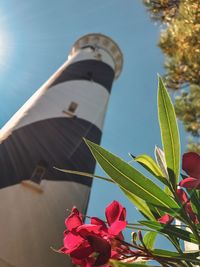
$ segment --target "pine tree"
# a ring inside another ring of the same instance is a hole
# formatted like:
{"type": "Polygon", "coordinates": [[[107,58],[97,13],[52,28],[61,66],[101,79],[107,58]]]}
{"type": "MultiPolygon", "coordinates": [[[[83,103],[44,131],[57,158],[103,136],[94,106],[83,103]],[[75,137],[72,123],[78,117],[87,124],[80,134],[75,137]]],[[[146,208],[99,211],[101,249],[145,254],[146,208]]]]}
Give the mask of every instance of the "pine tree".
{"type": "Polygon", "coordinates": [[[198,151],[200,154],[200,0],[144,0],[144,3],[149,11],[153,20],[158,21],[163,24],[163,29],[160,36],[159,45],[165,56],[165,63],[164,63],[166,70],[165,81],[169,89],[174,90],[178,90],[179,94],[175,101],[175,107],[178,118],[182,121],[186,131],[193,136],[188,145],[188,149],[198,151]],[[185,91],[179,90],[184,88],[185,91]]]}
{"type": "Polygon", "coordinates": [[[200,0],[191,0],[182,0],[179,5],[179,7],[175,17],[171,21],[167,28],[161,33],[159,45],[166,57],[165,67],[167,72],[166,75],[166,81],[169,87],[176,90],[186,85],[192,84],[196,84],[200,85],[200,0]]]}
{"type": "Polygon", "coordinates": [[[182,121],[185,128],[187,132],[191,133],[192,136],[189,141],[188,146],[188,150],[193,151],[200,152],[200,87],[197,85],[192,84],[190,87],[190,91],[186,92],[187,91],[182,91],[180,95],[176,97],[175,104],[177,117],[182,121]]]}
{"type": "Polygon", "coordinates": [[[170,22],[173,17],[175,17],[179,6],[180,0],[145,0],[143,1],[147,8],[150,13],[153,20],[157,21],[166,22],[164,23],[170,22]]]}

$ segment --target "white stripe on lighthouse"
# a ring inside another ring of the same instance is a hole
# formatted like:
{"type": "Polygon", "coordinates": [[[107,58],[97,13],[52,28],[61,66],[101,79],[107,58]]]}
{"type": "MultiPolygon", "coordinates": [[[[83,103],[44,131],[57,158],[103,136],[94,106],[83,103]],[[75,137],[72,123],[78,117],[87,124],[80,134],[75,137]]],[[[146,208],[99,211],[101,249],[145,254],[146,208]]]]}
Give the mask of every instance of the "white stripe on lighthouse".
{"type": "Polygon", "coordinates": [[[70,105],[71,102],[76,102],[78,105],[77,110],[74,115],[82,119],[89,121],[100,129],[102,129],[105,112],[109,96],[108,92],[105,88],[98,84],[82,80],[80,81],[70,81],[63,83],[58,84],[50,89],[42,96],[37,101],[32,107],[31,109],[26,111],[20,122],[16,125],[15,130],[26,125],[39,121],[51,118],[69,117],[64,111],[66,111],[70,105]]]}

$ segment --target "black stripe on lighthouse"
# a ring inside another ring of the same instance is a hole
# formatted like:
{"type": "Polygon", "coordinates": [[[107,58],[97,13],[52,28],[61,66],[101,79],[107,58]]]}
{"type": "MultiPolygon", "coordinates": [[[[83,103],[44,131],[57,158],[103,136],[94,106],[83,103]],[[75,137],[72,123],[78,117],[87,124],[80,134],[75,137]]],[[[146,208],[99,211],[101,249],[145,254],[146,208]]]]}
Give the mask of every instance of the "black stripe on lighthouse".
{"type": "Polygon", "coordinates": [[[71,118],[54,118],[36,122],[17,129],[0,145],[0,188],[10,186],[19,183],[23,180],[29,180],[37,164],[42,161],[46,162],[48,166],[44,179],[59,181],[72,181],[90,186],[92,182],[89,178],[67,174],[58,171],[53,168],[55,166],[59,168],[82,171],[85,172],[93,173],[95,165],[95,161],[89,150],[81,137],[84,137],[96,143],[100,143],[101,131],[93,124],[85,120],[75,117],[71,118]]]}
{"type": "Polygon", "coordinates": [[[84,60],[82,61],[78,61],[67,66],[66,68],[60,76],[53,84],[51,84],[50,88],[60,83],[73,80],[84,80],[93,81],[97,83],[102,85],[110,93],[115,73],[114,72],[113,68],[107,64],[101,61],[95,60],[84,60]]]}

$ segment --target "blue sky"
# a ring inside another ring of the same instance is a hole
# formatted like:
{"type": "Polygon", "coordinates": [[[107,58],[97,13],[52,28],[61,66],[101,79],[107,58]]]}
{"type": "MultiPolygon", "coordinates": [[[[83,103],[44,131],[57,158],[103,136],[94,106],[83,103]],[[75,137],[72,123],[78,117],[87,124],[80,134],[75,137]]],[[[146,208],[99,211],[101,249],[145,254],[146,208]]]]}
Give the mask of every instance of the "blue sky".
{"type": "MultiPolygon", "coordinates": [[[[4,51],[0,60],[0,128],[4,125],[7,121],[19,108],[47,79],[65,60],[74,42],[83,35],[94,32],[108,35],[117,42],[124,55],[124,65],[122,74],[113,86],[103,132],[102,145],[125,160],[129,160],[128,151],[135,155],[146,153],[153,156],[154,146],[161,145],[157,117],[156,99],[157,89],[157,73],[164,74],[163,64],[164,58],[157,45],[161,28],[150,20],[141,0],[56,0],[28,0],[8,0],[0,2],[0,50],[4,51]]],[[[103,216],[105,206],[114,199],[121,201],[128,208],[129,218],[134,223],[138,217],[137,211],[129,204],[116,187],[101,181],[94,181],[88,212],[88,215],[103,216]]],[[[185,147],[185,135],[181,128],[183,151],[185,147]]],[[[97,174],[103,174],[101,170],[97,167],[97,174]]]]}

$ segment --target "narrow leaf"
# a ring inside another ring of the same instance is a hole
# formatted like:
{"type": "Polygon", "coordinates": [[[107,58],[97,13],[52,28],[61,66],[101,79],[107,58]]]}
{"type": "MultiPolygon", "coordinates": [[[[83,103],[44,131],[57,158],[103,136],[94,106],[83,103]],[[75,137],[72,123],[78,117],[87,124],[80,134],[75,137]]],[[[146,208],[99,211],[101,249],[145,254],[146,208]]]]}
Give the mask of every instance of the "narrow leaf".
{"type": "Polygon", "coordinates": [[[176,188],[176,186],[178,182],[180,163],[180,144],[178,128],[174,108],[169,95],[166,88],[165,87],[161,78],[159,76],[158,89],[158,114],[160,126],[162,141],[165,156],[168,170],[169,178],[174,188],[176,188]]]}
{"type": "Polygon", "coordinates": [[[139,163],[152,174],[160,181],[166,185],[168,185],[168,180],[164,177],[162,172],[154,160],[149,156],[145,154],[141,155],[140,155],[134,158],[135,161],[139,163]]]}
{"type": "Polygon", "coordinates": [[[155,218],[145,201],[144,201],[140,198],[138,197],[134,194],[122,188],[121,189],[127,197],[138,209],[144,216],[151,220],[155,220],[155,218]]]}
{"type": "Polygon", "coordinates": [[[155,256],[157,256],[170,259],[173,261],[173,260],[177,260],[177,262],[181,260],[183,260],[187,262],[195,263],[196,264],[200,264],[200,260],[196,257],[199,257],[200,254],[199,251],[195,252],[188,252],[180,254],[176,252],[170,251],[160,249],[156,249],[152,251],[152,254],[155,256]]]}
{"type": "Polygon", "coordinates": [[[165,224],[161,224],[157,222],[153,221],[140,221],[140,223],[152,229],[156,230],[160,233],[167,235],[173,235],[173,236],[181,239],[192,243],[199,244],[198,241],[193,234],[185,230],[179,228],[173,225],[165,224]]]}
{"type": "Polygon", "coordinates": [[[136,263],[132,262],[134,263],[127,263],[120,261],[111,261],[112,266],[119,267],[148,267],[146,266],[154,267],[158,267],[155,265],[147,265],[144,263],[138,263],[140,262],[136,263]]]}
{"type": "Polygon", "coordinates": [[[191,202],[191,204],[192,208],[197,215],[199,222],[200,220],[200,208],[199,210],[200,204],[200,200],[198,194],[198,193],[195,189],[189,190],[188,188],[187,192],[188,191],[190,196],[191,202]]]}
{"type": "Polygon", "coordinates": [[[161,169],[164,176],[164,177],[168,178],[168,175],[166,162],[164,153],[159,147],[155,146],[155,150],[154,152],[156,160],[157,163],[160,168],[161,169]]]}
{"type": "Polygon", "coordinates": [[[88,173],[84,172],[77,171],[71,170],[61,169],[54,167],[54,169],[55,169],[62,172],[70,174],[77,175],[90,178],[96,178],[107,181],[108,182],[112,182],[113,184],[113,181],[111,179],[104,177],[88,173]]]}
{"type": "MultiPolygon", "coordinates": [[[[163,174],[165,178],[169,181],[169,178],[167,168],[165,157],[164,153],[159,147],[155,146],[155,152],[154,150],[156,161],[158,165],[162,171],[163,174]]],[[[167,195],[173,196],[173,192],[172,194],[173,188],[171,187],[171,183],[170,185],[166,186],[164,190],[167,195]]]]}
{"type": "Polygon", "coordinates": [[[160,209],[154,205],[153,205],[149,203],[148,202],[148,206],[151,211],[156,219],[157,222],[157,219],[161,217],[163,215],[163,211],[162,210],[158,210],[160,209]]]}
{"type": "Polygon", "coordinates": [[[127,163],[113,154],[96,144],[95,144],[88,140],[85,140],[87,144],[97,161],[106,173],[121,187],[127,191],[134,194],[144,200],[148,203],[151,203],[157,206],[162,207],[168,209],[169,213],[174,215],[180,208],[180,207],[176,201],[170,197],[155,184],[149,179],[127,163]]]}
{"type": "Polygon", "coordinates": [[[157,233],[153,232],[148,232],[144,235],[143,240],[143,241],[146,247],[151,250],[154,248],[154,244],[156,239],[157,233]]]}

